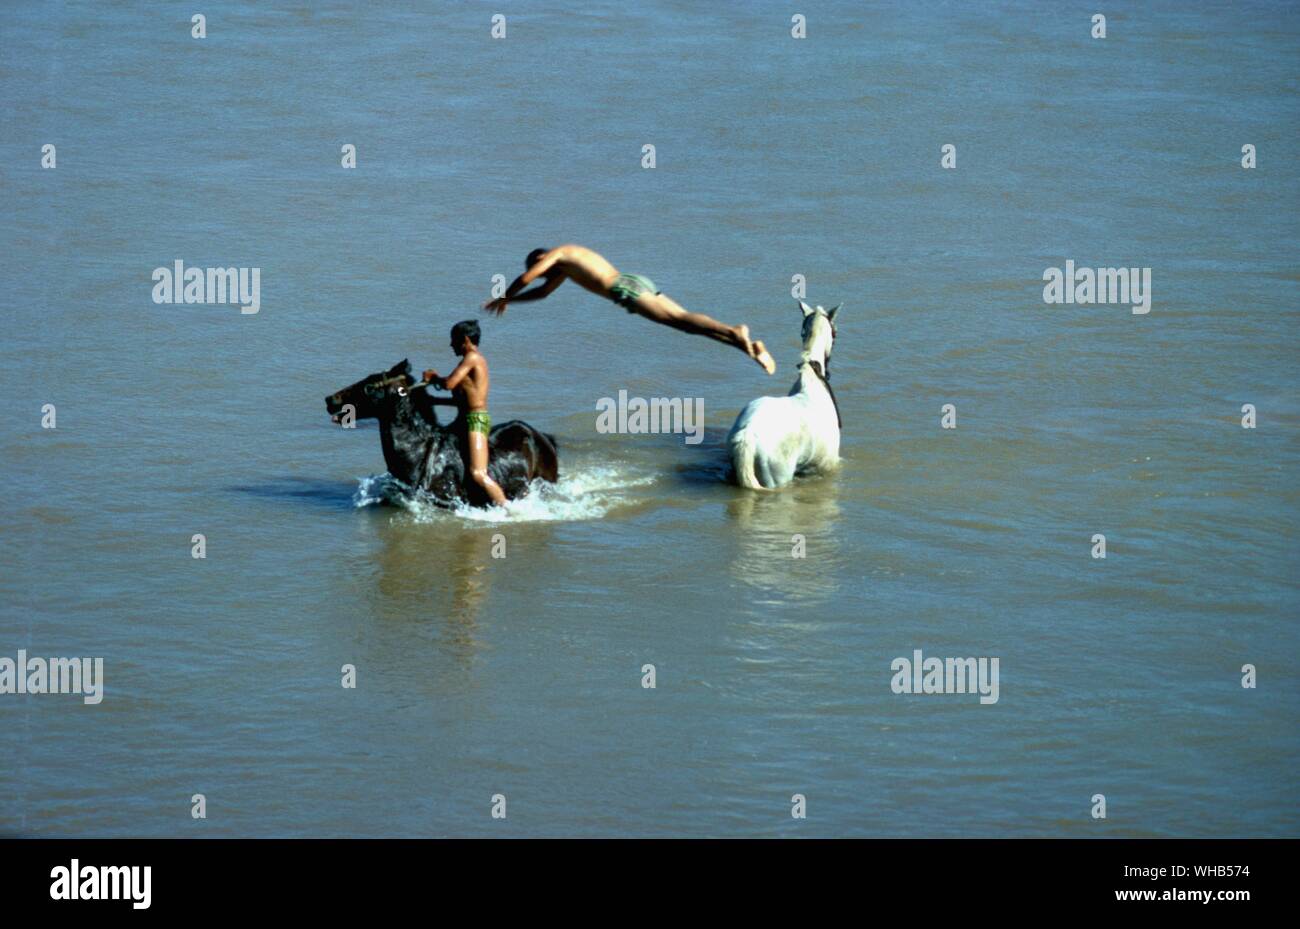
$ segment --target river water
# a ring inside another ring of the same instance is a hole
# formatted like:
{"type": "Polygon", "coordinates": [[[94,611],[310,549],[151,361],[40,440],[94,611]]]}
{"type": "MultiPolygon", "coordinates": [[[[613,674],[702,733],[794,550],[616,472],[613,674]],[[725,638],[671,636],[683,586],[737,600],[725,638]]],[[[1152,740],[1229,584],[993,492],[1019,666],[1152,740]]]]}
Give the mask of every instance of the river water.
{"type": "Polygon", "coordinates": [[[0,656],[102,656],[105,699],[92,707],[73,695],[0,694],[0,834],[117,836],[1296,835],[1297,691],[1297,221],[1300,16],[1293,4],[1108,4],[1107,38],[1091,39],[1090,10],[1059,3],[810,4],[805,39],[793,39],[789,4],[591,3],[583,15],[509,4],[504,39],[490,37],[492,5],[438,12],[420,3],[206,4],[207,39],[193,39],[185,10],[69,2],[0,11],[3,369],[0,656]],[[778,359],[773,379],[730,348],[651,325],[573,286],[482,323],[496,419],[522,418],[559,437],[562,482],[510,516],[375,504],[383,464],[374,423],[343,432],[324,415],[323,395],[401,360],[450,371],[447,336],[536,245],[589,244],[692,309],[752,327],[778,359]],[[844,421],[841,471],[762,496],[724,483],[724,434],[746,401],[789,386],[800,347],[795,275],[813,304],[841,304],[832,372],[844,421]],[[175,263],[260,269],[260,307],[154,303],[152,271],[175,263]],[[1065,265],[1152,268],[1150,313],[1119,304],[1045,304],[1042,273],[1065,265]],[[925,656],[999,658],[1000,696],[894,694],[891,661],[925,656]],[[598,432],[597,403],[619,395],[703,399],[705,438],[598,432]]]}

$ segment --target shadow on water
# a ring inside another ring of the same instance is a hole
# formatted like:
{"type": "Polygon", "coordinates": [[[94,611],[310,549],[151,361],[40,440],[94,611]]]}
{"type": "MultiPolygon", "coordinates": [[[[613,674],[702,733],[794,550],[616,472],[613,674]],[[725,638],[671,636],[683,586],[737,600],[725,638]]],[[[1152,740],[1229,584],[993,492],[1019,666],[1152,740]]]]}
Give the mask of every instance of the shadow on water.
{"type": "Polygon", "coordinates": [[[696,444],[686,444],[680,435],[661,435],[665,445],[675,446],[676,450],[673,473],[680,483],[690,485],[716,485],[727,481],[731,470],[726,440],[731,427],[704,427],[702,441],[696,444]]]}
{"type": "Polygon", "coordinates": [[[350,510],[354,508],[353,500],[356,489],[355,481],[344,482],[294,476],[271,477],[259,483],[252,484],[230,485],[226,490],[262,498],[299,503],[304,502],[329,510],[350,510]]]}
{"type": "MultiPolygon", "coordinates": [[[[484,617],[492,618],[491,588],[494,571],[526,570],[493,555],[494,546],[506,544],[506,527],[466,527],[451,519],[435,523],[396,518],[379,524],[380,541],[372,553],[374,585],[369,594],[374,615],[393,621],[434,624],[444,651],[466,665],[488,645],[482,638],[484,617]]],[[[509,527],[509,542],[544,551],[552,532],[546,525],[509,527]]]]}
{"type": "Polygon", "coordinates": [[[810,603],[823,602],[837,595],[839,554],[838,522],[842,512],[838,500],[842,473],[801,476],[790,485],[775,491],[754,491],[734,486],[726,439],[730,428],[705,428],[702,442],[685,446],[680,436],[660,435],[665,453],[674,444],[672,475],[687,493],[699,493],[705,488],[714,488],[726,498],[726,515],[736,526],[729,535],[737,541],[730,568],[734,578],[773,601],[810,603]]]}
{"type": "Polygon", "coordinates": [[[838,593],[838,522],[840,515],[838,474],[800,477],[790,486],[774,491],[755,491],[736,488],[736,495],[727,505],[727,515],[735,524],[736,549],[730,568],[732,575],[745,585],[779,600],[790,602],[823,602],[838,593]]]}
{"type": "Polygon", "coordinates": [[[492,532],[417,522],[399,518],[387,521],[380,528],[380,544],[373,554],[376,584],[372,593],[376,615],[425,621],[444,620],[449,622],[448,637],[451,642],[467,648],[474,647],[473,630],[489,592],[492,532]]]}

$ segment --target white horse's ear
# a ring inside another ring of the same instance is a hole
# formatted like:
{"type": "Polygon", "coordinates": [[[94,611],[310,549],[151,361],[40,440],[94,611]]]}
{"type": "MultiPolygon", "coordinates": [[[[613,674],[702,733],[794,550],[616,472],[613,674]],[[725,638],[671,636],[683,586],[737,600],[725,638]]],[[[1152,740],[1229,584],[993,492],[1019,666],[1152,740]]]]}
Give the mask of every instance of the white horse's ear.
{"type": "Polygon", "coordinates": [[[814,309],[806,304],[803,300],[797,300],[804,316],[809,316],[816,312],[814,309]]]}
{"type": "Polygon", "coordinates": [[[843,304],[838,304],[828,312],[828,318],[833,321],[838,311],[839,311],[843,304]]]}

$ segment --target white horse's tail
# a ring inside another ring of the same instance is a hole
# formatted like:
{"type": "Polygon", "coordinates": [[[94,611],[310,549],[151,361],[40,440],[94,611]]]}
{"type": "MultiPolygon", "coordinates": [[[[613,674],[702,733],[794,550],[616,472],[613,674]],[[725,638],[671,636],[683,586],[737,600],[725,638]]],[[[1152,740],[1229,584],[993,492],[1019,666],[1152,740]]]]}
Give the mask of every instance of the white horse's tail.
{"type": "Polygon", "coordinates": [[[736,481],[740,486],[751,489],[767,489],[758,479],[755,469],[757,454],[752,430],[744,427],[733,431],[729,437],[730,452],[736,481]]]}

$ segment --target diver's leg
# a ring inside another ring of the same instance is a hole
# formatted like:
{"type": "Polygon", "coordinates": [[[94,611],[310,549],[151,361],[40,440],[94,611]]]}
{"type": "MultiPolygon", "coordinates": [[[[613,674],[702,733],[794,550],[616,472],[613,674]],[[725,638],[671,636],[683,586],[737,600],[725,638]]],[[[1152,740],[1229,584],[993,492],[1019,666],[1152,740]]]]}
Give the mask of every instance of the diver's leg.
{"type": "Polygon", "coordinates": [[[689,333],[705,336],[740,349],[757,362],[770,374],[775,371],[775,363],[761,341],[750,339],[748,326],[728,326],[704,314],[688,311],[664,294],[646,294],[637,295],[632,305],[633,311],[650,320],[689,333]]]}

